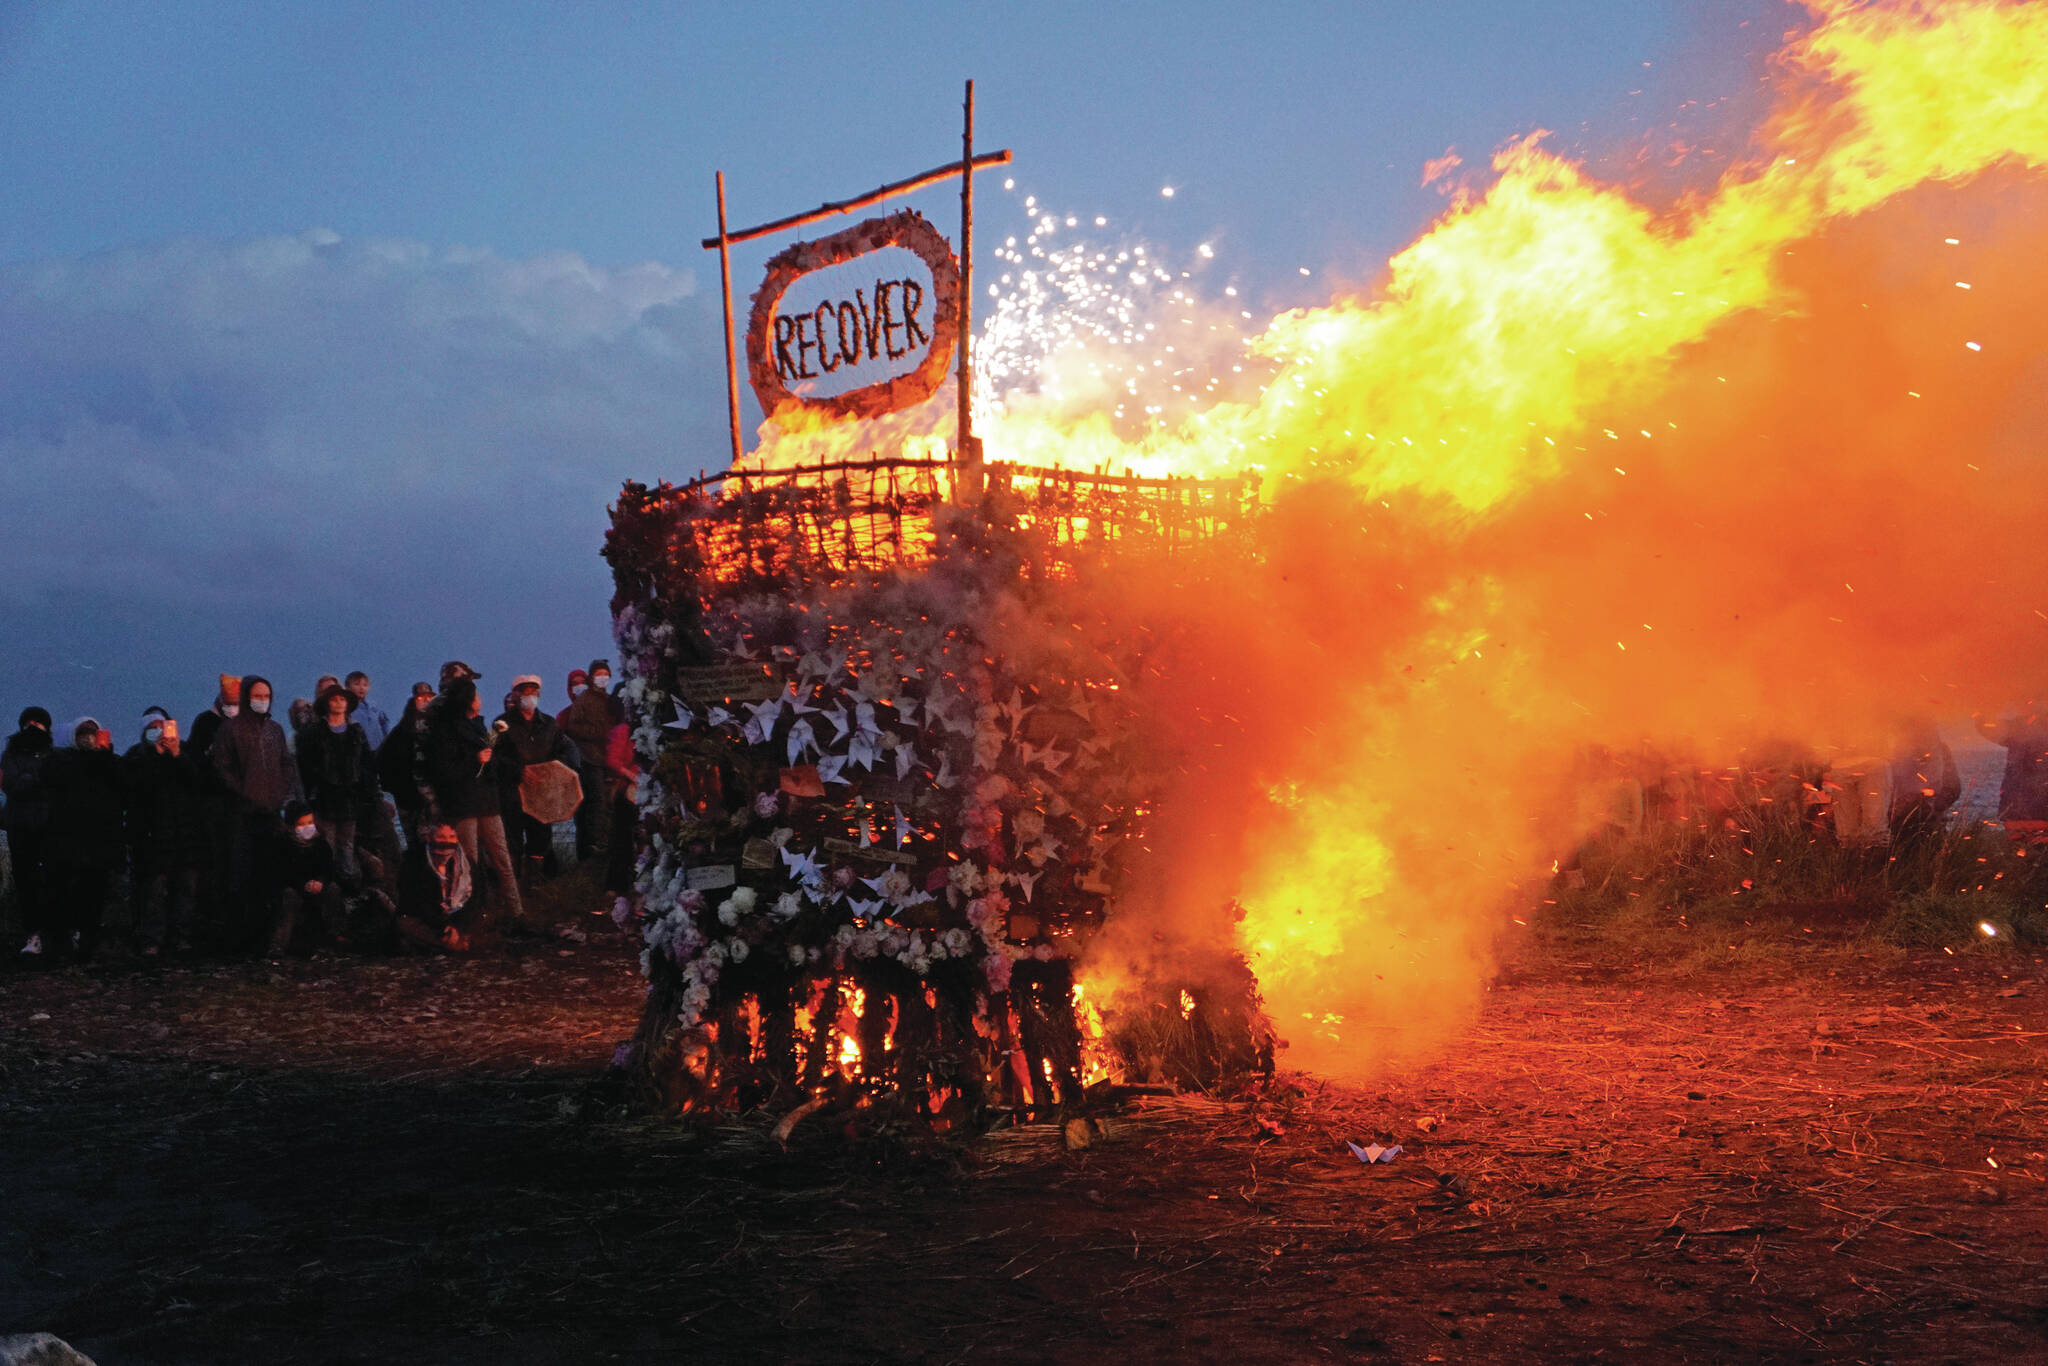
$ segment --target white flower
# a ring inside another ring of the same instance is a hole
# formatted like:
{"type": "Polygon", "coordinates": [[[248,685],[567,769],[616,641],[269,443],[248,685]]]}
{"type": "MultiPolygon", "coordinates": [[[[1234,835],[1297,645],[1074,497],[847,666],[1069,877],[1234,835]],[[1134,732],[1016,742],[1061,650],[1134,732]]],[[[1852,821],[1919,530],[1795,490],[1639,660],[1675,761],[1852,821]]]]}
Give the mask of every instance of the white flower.
{"type": "Polygon", "coordinates": [[[730,961],[735,965],[744,962],[750,952],[750,948],[746,941],[737,938],[730,941],[729,948],[730,961]]]}
{"type": "Polygon", "coordinates": [[[717,912],[718,918],[722,924],[728,927],[736,926],[739,918],[739,911],[735,900],[730,897],[720,903],[717,912]]]}
{"type": "Polygon", "coordinates": [[[793,892],[786,892],[779,897],[773,907],[773,914],[782,919],[792,919],[801,912],[802,906],[800,898],[793,892]]]}
{"type": "Polygon", "coordinates": [[[755,888],[744,886],[736,888],[729,899],[742,915],[751,913],[756,907],[758,900],[758,894],[755,888]]]}
{"type": "Polygon", "coordinates": [[[806,951],[804,946],[793,943],[788,946],[788,956],[792,965],[800,967],[804,965],[806,958],[806,951]]]}

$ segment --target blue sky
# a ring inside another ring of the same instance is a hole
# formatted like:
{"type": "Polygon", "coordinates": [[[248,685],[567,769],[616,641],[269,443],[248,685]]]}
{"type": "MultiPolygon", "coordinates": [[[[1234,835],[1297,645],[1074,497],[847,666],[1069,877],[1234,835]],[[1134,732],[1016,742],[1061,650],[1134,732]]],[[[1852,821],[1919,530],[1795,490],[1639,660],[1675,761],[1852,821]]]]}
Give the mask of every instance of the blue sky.
{"type": "MultiPolygon", "coordinates": [[[[716,263],[696,242],[712,230],[711,173],[726,170],[734,222],[757,222],[862,190],[957,155],[961,81],[977,79],[979,143],[1014,149],[1016,192],[982,178],[983,243],[1022,221],[1021,195],[1109,222],[1107,233],[1183,253],[1204,241],[1259,316],[1365,280],[1443,206],[1422,165],[1454,146],[1470,165],[1536,127],[1610,176],[1654,179],[1672,141],[1737,151],[1767,55],[1804,13],[1774,0],[1478,4],[852,6],[589,4],[0,3],[0,479],[0,714],[32,702],[127,724],[151,700],[188,716],[210,698],[212,673],[263,668],[292,696],[323,670],[368,667],[385,702],[452,655],[480,664],[492,682],[532,669],[558,694],[566,669],[608,649],[605,505],[623,478],[684,478],[724,459],[716,263]]],[[[743,304],[776,240],[735,254],[743,304]]],[[[914,202],[950,233],[956,202],[942,190],[914,202]]]]}

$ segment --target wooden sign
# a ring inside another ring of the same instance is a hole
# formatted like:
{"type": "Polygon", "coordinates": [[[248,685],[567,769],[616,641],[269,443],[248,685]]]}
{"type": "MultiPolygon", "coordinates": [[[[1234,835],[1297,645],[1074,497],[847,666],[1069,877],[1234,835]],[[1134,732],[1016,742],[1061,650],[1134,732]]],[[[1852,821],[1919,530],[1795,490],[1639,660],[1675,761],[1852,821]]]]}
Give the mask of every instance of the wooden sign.
{"type": "Polygon", "coordinates": [[[826,838],[823,842],[823,848],[829,852],[899,866],[914,866],[917,860],[913,853],[887,848],[879,844],[864,846],[850,840],[838,838],[826,838]]]}
{"type": "Polygon", "coordinates": [[[961,317],[960,267],[943,235],[918,213],[907,210],[861,223],[828,237],[793,245],[771,259],[764,282],[754,296],[746,338],[749,377],[765,414],[795,409],[830,418],[871,418],[909,407],[930,397],[946,378],[959,336],[961,317]],[[809,274],[888,250],[900,247],[916,255],[930,271],[930,285],[885,265],[870,283],[864,278],[804,310],[785,314],[780,305],[790,287],[809,274]],[[808,392],[820,380],[867,380],[830,396],[808,392]],[[913,368],[894,373],[907,360],[913,368]]]}
{"type": "Polygon", "coordinates": [[[722,702],[765,701],[780,694],[783,682],[770,665],[760,663],[739,662],[730,664],[677,669],[675,689],[677,695],[694,706],[702,707],[722,702]]]}

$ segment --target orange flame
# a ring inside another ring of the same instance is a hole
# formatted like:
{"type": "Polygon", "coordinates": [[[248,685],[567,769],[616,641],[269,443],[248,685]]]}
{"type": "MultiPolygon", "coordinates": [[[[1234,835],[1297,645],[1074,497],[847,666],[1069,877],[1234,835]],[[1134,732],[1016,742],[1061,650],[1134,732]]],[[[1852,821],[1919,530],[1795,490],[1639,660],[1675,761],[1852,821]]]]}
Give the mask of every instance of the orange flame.
{"type": "MultiPolygon", "coordinates": [[[[1455,198],[1439,223],[1391,260],[1377,292],[1277,317],[1256,344],[1275,371],[1263,392],[1131,439],[1102,416],[1018,403],[982,427],[990,459],[1185,474],[1266,470],[1269,556],[1200,604],[1126,582],[1128,602],[1227,645],[1227,658],[1163,666],[1143,709],[1206,758],[1133,876],[1129,939],[1167,923],[1194,934],[1231,934],[1222,906],[1242,905],[1237,934],[1298,1062],[1355,1072],[1429,1043],[1474,1008],[1499,899],[1578,834],[1556,789],[1576,746],[1686,740],[1721,756],[1770,731],[1866,751],[1883,724],[1905,707],[1952,715],[2029,695],[2048,675],[2036,546],[2044,515],[2039,357],[2048,309],[2040,224],[2048,218],[2048,5],[1807,0],[1815,22],[1777,55],[1773,104],[1743,162],[1666,207],[1648,203],[1525,137],[1497,154],[1491,187],[1455,198]],[[1215,716],[1264,715],[1253,742],[1218,748],[1215,716]]],[[[764,464],[947,437],[938,401],[888,429],[765,432],[764,464]]]]}

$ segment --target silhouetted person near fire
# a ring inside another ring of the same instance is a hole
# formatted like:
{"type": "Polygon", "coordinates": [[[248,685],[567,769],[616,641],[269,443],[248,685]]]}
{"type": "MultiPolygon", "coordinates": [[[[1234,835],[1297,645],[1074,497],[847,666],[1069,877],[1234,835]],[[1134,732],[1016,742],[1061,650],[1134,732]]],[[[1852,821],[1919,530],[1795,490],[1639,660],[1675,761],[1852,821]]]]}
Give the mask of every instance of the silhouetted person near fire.
{"type": "Polygon", "coordinates": [[[1892,801],[1889,820],[1894,854],[1908,853],[1941,836],[1944,814],[1960,798],[1962,786],[1958,767],[1933,718],[1916,716],[1902,723],[1891,764],[1892,801]]]}
{"type": "Polygon", "coordinates": [[[637,819],[637,800],[640,775],[629,726],[623,720],[612,728],[606,751],[606,787],[610,824],[605,889],[609,895],[627,895],[632,891],[635,873],[634,826],[637,819]]]}
{"type": "Polygon", "coordinates": [[[2048,713],[2031,701],[2024,709],[1994,721],[1978,720],[1980,732],[2007,751],[2000,796],[1999,817],[2010,833],[2034,839],[2048,834],[2048,713]]]}
{"type": "Polygon", "coordinates": [[[50,798],[44,782],[53,745],[49,712],[33,705],[20,712],[17,730],[0,750],[0,792],[6,796],[5,823],[19,912],[27,936],[20,953],[27,961],[42,957],[52,932],[48,919],[51,893],[49,855],[50,798]]]}
{"type": "Polygon", "coordinates": [[[184,750],[176,721],[159,712],[146,717],[141,741],[124,754],[131,880],[140,954],[148,958],[166,950],[190,951],[201,873],[210,853],[209,832],[205,819],[206,775],[184,750]]]}

